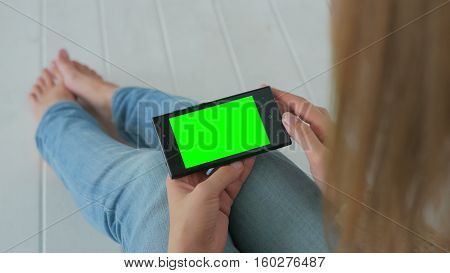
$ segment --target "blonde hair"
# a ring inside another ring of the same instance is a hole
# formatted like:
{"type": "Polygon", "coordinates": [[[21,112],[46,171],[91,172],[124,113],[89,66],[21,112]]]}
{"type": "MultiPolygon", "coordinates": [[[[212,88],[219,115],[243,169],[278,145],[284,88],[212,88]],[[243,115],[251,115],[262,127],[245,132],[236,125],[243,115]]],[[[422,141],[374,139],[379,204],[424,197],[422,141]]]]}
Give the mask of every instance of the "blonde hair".
{"type": "Polygon", "coordinates": [[[335,71],[336,98],[335,111],[337,119],[334,135],[330,142],[331,148],[327,181],[333,186],[325,193],[329,201],[325,204],[327,215],[334,217],[337,212],[341,228],[338,251],[396,252],[431,251],[448,251],[450,247],[450,204],[450,28],[450,5],[443,0],[337,0],[332,2],[332,35],[335,61],[340,62],[335,71]]]}

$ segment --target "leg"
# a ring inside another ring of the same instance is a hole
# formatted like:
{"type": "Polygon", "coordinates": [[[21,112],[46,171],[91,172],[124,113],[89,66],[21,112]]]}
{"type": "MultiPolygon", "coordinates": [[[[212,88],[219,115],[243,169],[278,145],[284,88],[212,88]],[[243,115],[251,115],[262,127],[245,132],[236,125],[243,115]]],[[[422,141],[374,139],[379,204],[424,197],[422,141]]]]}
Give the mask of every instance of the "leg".
{"type": "MultiPolygon", "coordinates": [[[[44,158],[56,172],[72,195],[83,213],[92,224],[118,242],[123,246],[124,251],[141,252],[164,252],[167,248],[168,231],[169,223],[165,184],[167,170],[159,150],[145,149],[137,150],[113,140],[100,129],[96,120],[74,101],[74,97],[66,90],[61,92],[71,97],[63,100],[56,98],[50,103],[42,103],[46,98],[55,93],[53,89],[47,89],[37,98],[33,92],[33,105],[40,109],[36,114],[41,121],[36,134],[36,140],[38,148],[44,158]]],[[[229,243],[225,251],[234,252],[238,251],[229,243]]],[[[65,90],[63,84],[57,86],[65,90]]],[[[58,70],[52,69],[58,74],[58,70]]]]}
{"type": "MultiPolygon", "coordinates": [[[[233,240],[240,251],[247,252],[320,252],[329,251],[324,238],[320,192],[312,180],[288,159],[279,152],[271,152],[257,157],[253,171],[241,191],[233,206],[230,221],[230,229],[233,240]]],[[[122,88],[117,91],[113,98],[113,116],[120,134],[130,142],[142,147],[158,147],[156,132],[152,128],[151,117],[189,106],[193,102],[187,99],[168,95],[160,91],[140,88],[122,88]]]]}
{"type": "Polygon", "coordinates": [[[247,180],[233,206],[230,219],[230,231],[236,246],[243,252],[329,252],[330,250],[325,240],[321,204],[321,195],[319,190],[312,180],[287,158],[279,152],[271,152],[257,157],[253,171],[247,180]]]}
{"type": "Polygon", "coordinates": [[[86,112],[75,102],[61,102],[50,107],[43,117],[36,134],[36,140],[38,148],[44,158],[59,176],[83,213],[90,223],[122,245],[125,251],[165,251],[167,230],[164,228],[168,222],[165,212],[166,208],[159,206],[158,196],[165,196],[162,187],[166,173],[165,167],[156,152],[148,150],[136,150],[115,141],[101,131],[95,119],[86,112]],[[142,240],[137,244],[136,240],[143,232],[147,232],[147,240],[142,240]],[[140,195],[134,194],[138,188],[140,195]]]}
{"type": "MultiPolygon", "coordinates": [[[[51,107],[43,117],[37,132],[36,137],[38,148],[42,155],[59,176],[76,201],[81,210],[89,222],[123,246],[124,251],[131,252],[165,252],[167,248],[167,241],[169,223],[165,184],[167,172],[164,162],[158,150],[143,149],[137,150],[117,142],[102,132],[93,118],[74,102],[62,102],[51,107]]],[[[226,251],[236,251],[230,244],[226,251]]]]}
{"type": "Polygon", "coordinates": [[[117,89],[112,99],[112,118],[120,136],[128,142],[131,146],[139,148],[145,148],[160,149],[158,138],[152,124],[152,117],[167,113],[194,105],[195,101],[182,97],[170,95],[159,90],[134,87],[126,87],[117,89]]]}
{"type": "MultiPolygon", "coordinates": [[[[257,157],[254,169],[233,206],[230,221],[230,230],[240,250],[251,252],[278,252],[282,251],[301,252],[316,252],[329,251],[324,239],[323,230],[320,193],[314,183],[294,164],[278,152],[272,152],[257,157]]],[[[117,91],[112,99],[112,116],[121,135],[134,146],[155,148],[159,146],[156,141],[156,136],[151,123],[151,117],[185,107],[193,103],[191,100],[166,94],[159,91],[140,88],[125,88],[117,91]]]]}

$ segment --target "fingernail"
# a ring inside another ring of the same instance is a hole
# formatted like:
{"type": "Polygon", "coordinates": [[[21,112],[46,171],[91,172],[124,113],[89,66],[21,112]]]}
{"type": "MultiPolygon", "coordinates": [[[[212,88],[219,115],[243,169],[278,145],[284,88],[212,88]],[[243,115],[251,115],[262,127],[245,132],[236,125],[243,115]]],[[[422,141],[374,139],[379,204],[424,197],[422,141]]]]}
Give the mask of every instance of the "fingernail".
{"type": "Polygon", "coordinates": [[[284,126],[288,128],[294,125],[296,121],[297,117],[293,115],[293,114],[289,112],[285,112],[282,117],[282,121],[284,125],[284,126]]]}
{"type": "Polygon", "coordinates": [[[243,165],[242,161],[238,160],[240,161],[236,161],[230,164],[232,165],[230,166],[234,167],[234,168],[239,170],[240,169],[244,166],[243,165]]]}

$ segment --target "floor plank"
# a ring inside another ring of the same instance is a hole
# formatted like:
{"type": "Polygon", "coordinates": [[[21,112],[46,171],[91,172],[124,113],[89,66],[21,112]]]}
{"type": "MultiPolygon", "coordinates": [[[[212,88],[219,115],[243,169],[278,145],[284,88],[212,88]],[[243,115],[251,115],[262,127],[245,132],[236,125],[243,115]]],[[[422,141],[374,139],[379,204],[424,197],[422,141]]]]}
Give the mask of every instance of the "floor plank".
{"type": "Polygon", "coordinates": [[[111,67],[111,74],[107,76],[109,80],[123,86],[127,85],[138,86],[152,86],[168,92],[176,92],[168,62],[156,5],[155,1],[139,0],[134,1],[108,0],[100,0],[104,7],[106,40],[109,54],[108,58],[113,64],[111,67]]]}
{"type": "Polygon", "coordinates": [[[208,0],[190,1],[165,0],[160,2],[161,4],[160,14],[164,19],[170,48],[176,74],[176,80],[179,94],[203,101],[216,99],[239,92],[240,88],[220,26],[212,2],[208,0]]]}
{"type": "Polygon", "coordinates": [[[281,88],[286,89],[298,83],[301,79],[296,70],[295,65],[291,58],[288,48],[285,43],[267,1],[249,0],[245,1],[229,0],[219,1],[227,28],[238,60],[238,63],[243,74],[244,81],[247,89],[257,88],[261,83],[268,83],[281,88]]]}
{"type": "Polygon", "coordinates": [[[313,99],[315,103],[328,108],[330,105],[331,75],[332,71],[326,72],[331,67],[331,55],[329,25],[329,10],[328,1],[324,0],[301,0],[303,1],[294,0],[272,1],[278,8],[280,15],[285,25],[298,59],[305,71],[305,80],[311,80],[304,86],[294,91],[301,95],[301,89],[307,87],[311,89],[313,99]]]}
{"type": "Polygon", "coordinates": [[[55,253],[65,252],[74,253],[121,252],[121,247],[105,235],[94,229],[81,214],[78,210],[79,208],[75,205],[69,192],[62,186],[62,182],[57,178],[54,172],[49,172],[48,176],[47,195],[47,225],[51,225],[57,223],[48,230],[46,236],[46,252],[55,253]]]}
{"type": "MultiPolygon", "coordinates": [[[[40,224],[39,220],[40,212],[39,186],[40,178],[38,154],[34,146],[34,137],[35,125],[27,98],[28,93],[40,69],[40,50],[39,27],[28,19],[0,3],[0,32],[3,36],[0,40],[0,73],[2,77],[0,92],[1,99],[0,104],[0,151],[0,171],[1,175],[0,184],[0,214],[2,218],[0,228],[0,251],[4,251],[34,234],[32,238],[9,251],[15,252],[39,252],[39,233],[40,224]]],[[[19,1],[8,1],[6,2],[26,14],[35,18],[39,18],[39,2],[19,1]]]]}
{"type": "MultiPolygon", "coordinates": [[[[228,30],[232,44],[236,53],[238,64],[242,73],[245,86],[248,90],[258,87],[264,83],[286,90],[296,86],[304,80],[299,72],[279,25],[276,20],[275,16],[269,2],[265,1],[251,0],[244,1],[230,0],[221,0],[219,5],[224,17],[225,24],[228,30]]],[[[309,169],[307,161],[303,151],[295,144],[280,150],[287,156],[309,174],[309,169]]],[[[300,89],[299,95],[309,98],[308,94],[305,89],[300,89]]]]}
{"type": "MultiPolygon", "coordinates": [[[[102,39],[98,6],[96,2],[87,0],[74,1],[47,0],[47,13],[46,23],[60,35],[47,30],[47,49],[46,54],[48,58],[47,63],[54,56],[59,48],[66,48],[75,59],[87,64],[101,74],[105,74],[106,68],[103,60],[91,53],[92,52],[103,57],[102,39]]],[[[76,214],[62,221],[48,230],[46,234],[46,252],[115,252],[120,250],[119,246],[105,236],[96,231],[85,221],[80,213],[76,214]]],[[[46,194],[46,222],[48,226],[76,210],[75,204],[62,183],[49,168],[47,177],[46,194]]]]}

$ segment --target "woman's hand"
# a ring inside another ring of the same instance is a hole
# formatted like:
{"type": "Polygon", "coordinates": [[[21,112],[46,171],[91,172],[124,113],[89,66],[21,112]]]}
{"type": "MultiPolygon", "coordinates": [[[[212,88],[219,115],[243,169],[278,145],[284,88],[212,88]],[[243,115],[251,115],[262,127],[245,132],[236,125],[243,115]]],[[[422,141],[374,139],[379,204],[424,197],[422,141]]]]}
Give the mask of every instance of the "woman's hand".
{"type": "Polygon", "coordinates": [[[220,167],[210,177],[203,173],[197,173],[178,179],[172,179],[169,177],[166,179],[170,214],[170,227],[168,252],[223,252],[228,234],[229,216],[232,204],[246,179],[250,173],[254,163],[254,158],[249,158],[243,161],[237,161],[229,165],[220,167]]]}
{"type": "Polygon", "coordinates": [[[324,108],[314,105],[305,99],[277,89],[272,88],[275,97],[283,114],[283,123],[291,137],[302,147],[308,159],[311,173],[320,189],[324,191],[325,181],[325,159],[327,151],[326,142],[332,122],[328,111],[324,108]]]}

